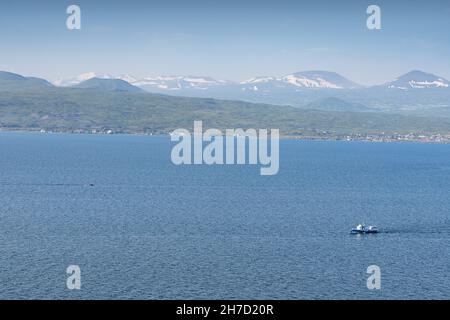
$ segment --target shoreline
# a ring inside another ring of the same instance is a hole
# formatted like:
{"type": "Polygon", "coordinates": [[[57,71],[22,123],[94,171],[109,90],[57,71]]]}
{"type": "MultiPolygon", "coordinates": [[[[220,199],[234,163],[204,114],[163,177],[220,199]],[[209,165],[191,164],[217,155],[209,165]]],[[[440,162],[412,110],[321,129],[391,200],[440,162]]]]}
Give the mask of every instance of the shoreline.
{"type": "MultiPolygon", "coordinates": [[[[294,135],[280,135],[280,140],[318,141],[366,142],[377,143],[403,143],[407,142],[412,143],[439,144],[450,144],[450,134],[446,135],[442,134],[419,134],[412,133],[408,134],[360,134],[348,135],[342,134],[334,136],[294,135]]],[[[111,129],[103,130],[82,130],[78,129],[68,130],[48,130],[39,128],[33,129],[18,128],[16,129],[0,127],[0,133],[19,133],[42,134],[62,134],[85,135],[118,135],[151,136],[170,137],[170,133],[164,132],[154,132],[156,133],[141,132],[115,131],[111,129]]]]}

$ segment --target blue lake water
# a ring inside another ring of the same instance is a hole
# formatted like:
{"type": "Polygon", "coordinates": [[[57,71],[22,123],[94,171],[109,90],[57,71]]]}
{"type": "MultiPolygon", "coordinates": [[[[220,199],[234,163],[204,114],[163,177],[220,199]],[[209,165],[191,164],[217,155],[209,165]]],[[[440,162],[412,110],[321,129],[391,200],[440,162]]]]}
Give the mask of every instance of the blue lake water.
{"type": "Polygon", "coordinates": [[[174,166],[170,160],[171,143],[167,137],[78,135],[55,135],[12,133],[0,133],[0,299],[414,299],[450,299],[450,146],[432,144],[280,141],[280,174],[273,176],[260,176],[258,166],[174,166]],[[66,267],[73,264],[81,266],[82,287],[79,291],[66,289],[66,267]],[[374,264],[381,268],[381,290],[368,290],[366,268],[374,264]],[[350,228],[361,222],[378,225],[382,232],[375,235],[356,236],[349,233],[350,228]]]}

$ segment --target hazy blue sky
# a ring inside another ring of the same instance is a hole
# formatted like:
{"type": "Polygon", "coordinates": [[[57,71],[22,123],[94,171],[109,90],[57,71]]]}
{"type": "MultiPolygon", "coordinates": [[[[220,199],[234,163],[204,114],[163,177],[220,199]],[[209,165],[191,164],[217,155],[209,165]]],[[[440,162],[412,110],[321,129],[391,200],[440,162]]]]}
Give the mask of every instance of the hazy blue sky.
{"type": "Polygon", "coordinates": [[[89,71],[114,74],[130,74],[139,77],[163,74],[182,74],[205,75],[232,80],[242,80],[253,76],[270,75],[277,76],[304,70],[324,70],[335,71],[361,84],[375,84],[384,82],[413,69],[419,69],[450,78],[450,1],[379,0],[307,1],[263,1],[205,1],[188,0],[178,1],[101,1],[91,0],[55,1],[16,0],[0,2],[0,70],[4,70],[51,79],[76,75],[89,71]],[[79,4],[82,10],[82,31],[69,31],[66,27],[66,7],[71,4],[79,4]],[[382,11],[382,31],[371,31],[366,28],[366,9],[369,4],[378,4],[382,11]]]}

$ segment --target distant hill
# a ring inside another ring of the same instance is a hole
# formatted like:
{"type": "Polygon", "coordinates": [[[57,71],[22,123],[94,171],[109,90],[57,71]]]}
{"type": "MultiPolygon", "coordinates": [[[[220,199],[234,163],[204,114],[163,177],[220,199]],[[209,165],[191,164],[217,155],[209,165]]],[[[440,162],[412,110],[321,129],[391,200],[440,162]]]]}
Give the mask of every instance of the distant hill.
{"type": "Polygon", "coordinates": [[[46,80],[40,78],[32,77],[25,77],[21,75],[9,72],[0,71],[0,91],[6,90],[39,89],[39,88],[52,87],[53,85],[46,80]]]}
{"type": "Polygon", "coordinates": [[[107,79],[93,78],[80,83],[74,87],[77,87],[75,88],[89,89],[105,91],[120,91],[125,92],[142,93],[146,91],[134,86],[123,80],[117,79],[107,79]]]}
{"type": "Polygon", "coordinates": [[[9,72],[1,71],[0,72],[0,80],[3,81],[25,81],[27,78],[17,74],[9,72]]]}

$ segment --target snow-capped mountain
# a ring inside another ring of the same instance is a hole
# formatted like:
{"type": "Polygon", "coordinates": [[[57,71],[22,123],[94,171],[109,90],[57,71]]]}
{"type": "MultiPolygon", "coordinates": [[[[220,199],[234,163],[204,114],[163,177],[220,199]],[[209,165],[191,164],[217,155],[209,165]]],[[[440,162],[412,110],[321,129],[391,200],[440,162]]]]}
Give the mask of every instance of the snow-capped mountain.
{"type": "Polygon", "coordinates": [[[147,77],[143,79],[132,82],[131,83],[136,86],[140,87],[147,90],[157,89],[158,90],[172,90],[193,89],[197,89],[204,90],[213,87],[226,85],[231,83],[224,80],[217,80],[210,77],[188,76],[158,76],[156,77],[147,77]]]}
{"type": "Polygon", "coordinates": [[[309,88],[316,88],[339,89],[351,89],[360,88],[362,85],[357,84],[342,76],[334,72],[322,71],[307,71],[305,72],[300,72],[285,76],[281,79],[287,83],[288,83],[298,87],[309,88]]]}
{"type": "Polygon", "coordinates": [[[384,86],[388,88],[395,89],[407,90],[412,89],[418,89],[441,88],[449,88],[450,82],[442,77],[437,76],[433,74],[427,73],[420,71],[416,70],[408,73],[398,78],[391,82],[385,84],[384,86]]]}
{"type": "Polygon", "coordinates": [[[353,89],[360,88],[361,86],[353,82],[334,72],[320,71],[307,71],[303,72],[299,72],[280,77],[258,77],[247,80],[240,83],[244,90],[258,91],[261,89],[266,92],[270,90],[271,85],[274,89],[287,88],[295,91],[299,89],[353,89]]]}

